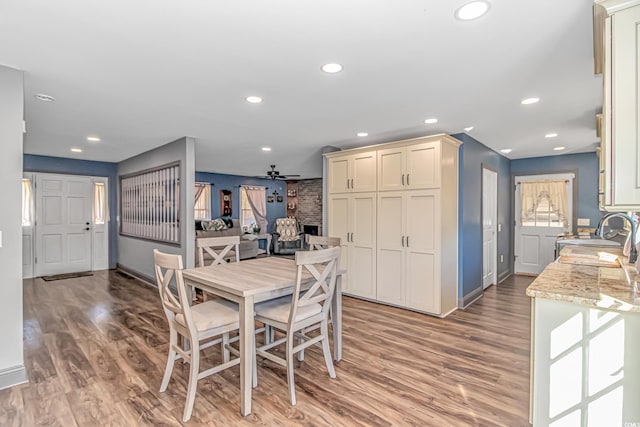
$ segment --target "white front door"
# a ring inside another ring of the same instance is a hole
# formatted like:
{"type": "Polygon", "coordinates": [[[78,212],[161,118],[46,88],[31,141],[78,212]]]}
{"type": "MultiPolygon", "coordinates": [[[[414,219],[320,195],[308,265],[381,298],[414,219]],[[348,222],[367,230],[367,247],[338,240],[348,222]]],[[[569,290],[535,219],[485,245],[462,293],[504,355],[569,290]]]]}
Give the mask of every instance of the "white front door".
{"type": "Polygon", "coordinates": [[[36,180],[36,275],[40,276],[92,270],[92,235],[91,231],[92,215],[92,183],[91,178],[60,175],[38,174],[36,180]]]}
{"type": "Polygon", "coordinates": [[[483,168],[482,173],[482,215],[483,237],[483,288],[485,289],[493,284],[497,284],[497,186],[497,172],[483,168]]]}
{"type": "Polygon", "coordinates": [[[520,273],[537,275],[541,273],[547,265],[554,260],[555,253],[555,242],[558,236],[573,229],[572,225],[573,211],[573,184],[574,174],[550,174],[548,175],[520,176],[515,177],[516,184],[515,201],[515,217],[516,223],[515,230],[514,253],[515,257],[514,270],[516,274],[520,273]],[[557,207],[554,207],[551,198],[544,194],[535,194],[536,202],[529,209],[523,208],[521,183],[532,182],[544,182],[546,181],[564,181],[566,188],[566,198],[565,205],[567,210],[565,214],[566,222],[556,214],[557,207]]]}

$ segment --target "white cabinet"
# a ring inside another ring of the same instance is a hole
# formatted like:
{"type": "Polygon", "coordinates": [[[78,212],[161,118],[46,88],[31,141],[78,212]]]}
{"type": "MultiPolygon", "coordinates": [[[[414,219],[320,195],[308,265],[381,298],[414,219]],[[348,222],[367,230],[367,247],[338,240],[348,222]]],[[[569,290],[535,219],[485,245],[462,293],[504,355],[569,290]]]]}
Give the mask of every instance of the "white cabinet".
{"type": "Polygon", "coordinates": [[[376,193],[358,193],[356,194],[338,194],[330,196],[328,202],[328,225],[329,235],[333,237],[340,237],[342,244],[341,266],[346,266],[348,273],[343,279],[342,286],[345,293],[365,298],[376,299],[376,193]]]}
{"type": "Polygon", "coordinates": [[[400,147],[378,150],[378,191],[392,191],[408,189],[440,188],[440,141],[435,141],[400,147]]]}
{"type": "Polygon", "coordinates": [[[339,156],[330,158],[328,162],[328,193],[365,192],[376,191],[376,151],[374,150],[339,156]]]}
{"type": "Polygon", "coordinates": [[[327,211],[328,235],[342,238],[343,246],[342,263],[349,269],[343,284],[343,293],[443,317],[457,308],[458,272],[458,153],[460,142],[445,134],[379,145],[373,148],[325,154],[328,164],[326,181],[329,193],[327,211]],[[338,183],[346,182],[349,175],[350,160],[359,155],[376,155],[377,167],[373,175],[373,182],[377,182],[377,192],[355,192],[359,187],[338,183]]]}
{"type": "Polygon", "coordinates": [[[602,42],[604,94],[603,116],[601,130],[601,205],[605,210],[614,211],[640,210],[640,136],[638,130],[640,123],[640,69],[636,60],[640,54],[640,38],[638,31],[640,27],[640,6],[638,1],[628,1],[624,2],[610,0],[596,2],[596,19],[598,10],[606,10],[602,13],[608,16],[598,24],[597,35],[602,35],[602,42]]]}

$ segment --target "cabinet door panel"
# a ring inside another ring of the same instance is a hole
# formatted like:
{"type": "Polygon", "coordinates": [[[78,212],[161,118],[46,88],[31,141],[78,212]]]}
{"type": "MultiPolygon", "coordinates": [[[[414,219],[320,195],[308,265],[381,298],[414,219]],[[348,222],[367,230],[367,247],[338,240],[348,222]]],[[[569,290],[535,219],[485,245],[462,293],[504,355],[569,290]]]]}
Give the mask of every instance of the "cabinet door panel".
{"type": "Polygon", "coordinates": [[[403,284],[404,268],[403,226],[404,208],[403,192],[391,192],[378,194],[377,259],[377,296],[378,300],[394,304],[404,305],[405,300],[403,284]]]}
{"type": "Polygon", "coordinates": [[[613,17],[613,98],[613,115],[612,136],[614,185],[613,204],[623,206],[640,206],[640,135],[637,130],[640,125],[640,92],[638,58],[640,54],[640,5],[616,13],[613,17]]]}
{"type": "MultiPolygon", "coordinates": [[[[349,267],[349,247],[348,238],[350,214],[350,200],[348,195],[337,195],[329,197],[328,204],[328,235],[334,237],[339,237],[341,240],[341,245],[342,249],[341,254],[340,265],[349,267]]],[[[343,276],[342,283],[343,290],[348,291],[350,284],[350,274],[343,276]]]]}
{"type": "Polygon", "coordinates": [[[353,176],[351,177],[353,180],[353,186],[352,190],[357,191],[376,191],[376,151],[371,151],[373,152],[357,154],[353,156],[353,176]]]}
{"type": "Polygon", "coordinates": [[[378,191],[402,190],[404,187],[404,181],[403,177],[405,173],[404,171],[405,167],[404,163],[405,149],[403,148],[397,148],[378,151],[378,191]]]}
{"type": "Polygon", "coordinates": [[[334,158],[329,159],[328,168],[328,193],[343,193],[348,191],[349,167],[349,156],[334,158]]]}
{"type": "Polygon", "coordinates": [[[440,314],[440,299],[438,289],[439,283],[437,271],[437,255],[433,253],[425,253],[417,251],[407,250],[406,275],[406,304],[411,308],[435,314],[440,314]]]}
{"type": "Polygon", "coordinates": [[[431,188],[440,188],[440,147],[439,143],[431,142],[408,147],[407,152],[407,187],[412,189],[431,188]]]}
{"type": "Polygon", "coordinates": [[[440,245],[440,226],[439,209],[440,205],[439,196],[439,191],[429,190],[431,191],[408,192],[406,196],[407,200],[406,217],[406,229],[405,233],[409,240],[407,245],[410,249],[414,249],[422,251],[436,251],[440,245]]]}
{"type": "Polygon", "coordinates": [[[376,299],[376,200],[376,193],[362,193],[351,195],[351,224],[349,228],[351,232],[350,257],[350,292],[363,297],[376,299]]]}

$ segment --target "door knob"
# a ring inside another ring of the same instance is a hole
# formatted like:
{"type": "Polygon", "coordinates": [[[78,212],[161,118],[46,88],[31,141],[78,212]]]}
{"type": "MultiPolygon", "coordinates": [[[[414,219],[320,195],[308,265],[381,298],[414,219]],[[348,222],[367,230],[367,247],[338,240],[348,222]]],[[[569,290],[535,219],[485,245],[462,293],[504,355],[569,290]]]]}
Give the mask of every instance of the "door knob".
{"type": "Polygon", "coordinates": [[[86,225],[89,226],[90,224],[90,222],[86,222],[86,225]]]}
{"type": "Polygon", "coordinates": [[[86,227],[85,230],[85,231],[89,231],[90,229],[90,227],[86,227]]]}

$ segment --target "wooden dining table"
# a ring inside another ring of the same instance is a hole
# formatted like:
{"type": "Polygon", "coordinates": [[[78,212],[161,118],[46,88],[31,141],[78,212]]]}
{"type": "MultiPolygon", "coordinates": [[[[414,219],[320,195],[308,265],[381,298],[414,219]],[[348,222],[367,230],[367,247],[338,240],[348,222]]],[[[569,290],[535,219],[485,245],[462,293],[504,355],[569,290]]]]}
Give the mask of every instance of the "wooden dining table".
{"type": "MultiPolygon", "coordinates": [[[[297,271],[297,266],[294,260],[280,257],[265,257],[220,265],[192,268],[183,270],[183,276],[188,288],[194,286],[204,291],[238,303],[239,311],[240,390],[241,398],[241,413],[244,417],[251,413],[253,347],[255,326],[254,315],[254,304],[292,294],[294,289],[297,271]]],[[[335,293],[332,301],[333,347],[334,360],[339,361],[342,357],[342,301],[341,278],[347,271],[340,269],[337,276],[335,293]]],[[[310,282],[312,278],[307,271],[307,277],[310,282]]]]}

